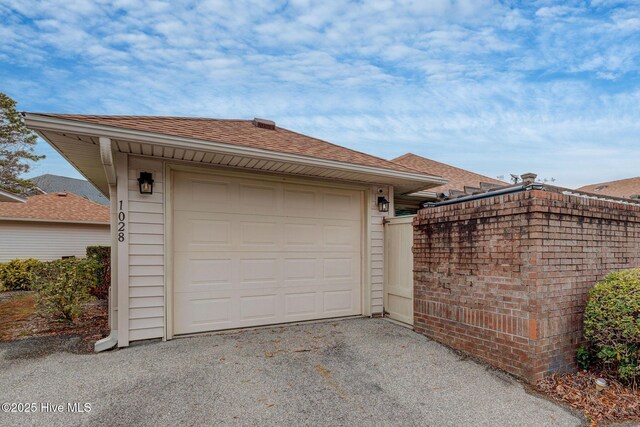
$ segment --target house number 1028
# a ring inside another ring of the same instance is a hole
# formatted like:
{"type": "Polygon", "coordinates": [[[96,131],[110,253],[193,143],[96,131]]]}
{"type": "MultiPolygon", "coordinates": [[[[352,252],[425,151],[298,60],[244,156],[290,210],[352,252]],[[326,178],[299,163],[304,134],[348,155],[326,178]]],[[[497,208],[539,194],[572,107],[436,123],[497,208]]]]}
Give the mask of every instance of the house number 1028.
{"type": "Polygon", "coordinates": [[[118,220],[118,229],[117,227],[118,235],[118,241],[120,242],[124,242],[125,240],[125,233],[126,225],[125,223],[126,215],[123,209],[123,204],[122,200],[119,201],[118,220]]]}

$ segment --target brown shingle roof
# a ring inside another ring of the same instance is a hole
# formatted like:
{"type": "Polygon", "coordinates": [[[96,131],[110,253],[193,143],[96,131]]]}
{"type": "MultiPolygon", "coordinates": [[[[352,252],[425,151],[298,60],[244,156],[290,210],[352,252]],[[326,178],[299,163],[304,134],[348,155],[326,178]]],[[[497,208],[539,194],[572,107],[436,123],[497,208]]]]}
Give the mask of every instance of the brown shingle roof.
{"type": "Polygon", "coordinates": [[[481,182],[499,185],[508,185],[507,183],[462,169],[426,158],[411,153],[407,153],[390,161],[416,170],[426,174],[435,175],[445,178],[449,181],[447,184],[430,189],[428,191],[439,192],[444,192],[451,189],[460,190],[464,190],[464,186],[475,187],[479,187],[481,182]]]}
{"type": "Polygon", "coordinates": [[[315,138],[278,127],[274,130],[266,129],[255,126],[251,120],[218,119],[202,118],[147,116],[110,116],[34,113],[39,115],[100,125],[201,140],[263,149],[277,152],[300,155],[316,158],[405,172],[418,172],[405,166],[377,157],[343,147],[315,138]]]}
{"type": "Polygon", "coordinates": [[[628,198],[633,195],[640,194],[640,177],[631,178],[613,181],[594,184],[584,186],[577,189],[578,190],[595,194],[600,194],[615,197],[628,198]]]}
{"type": "Polygon", "coordinates": [[[109,215],[109,208],[83,198],[72,193],[50,193],[42,195],[37,195],[29,197],[25,203],[0,202],[0,219],[22,219],[63,221],[76,222],[98,222],[108,224],[110,220],[109,215]]]}

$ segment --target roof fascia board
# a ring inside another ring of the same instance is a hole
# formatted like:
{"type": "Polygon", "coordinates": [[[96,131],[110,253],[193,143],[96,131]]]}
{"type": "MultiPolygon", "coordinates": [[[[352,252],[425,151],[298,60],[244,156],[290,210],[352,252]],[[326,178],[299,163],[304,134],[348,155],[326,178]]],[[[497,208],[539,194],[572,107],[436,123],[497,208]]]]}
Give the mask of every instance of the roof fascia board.
{"type": "Polygon", "coordinates": [[[269,160],[289,161],[293,163],[318,167],[324,167],[368,174],[389,178],[402,179],[424,183],[427,187],[446,184],[447,180],[442,178],[419,173],[406,172],[341,162],[267,150],[188,138],[107,126],[84,123],[78,121],[55,118],[31,113],[25,113],[25,122],[27,126],[42,130],[73,133],[86,134],[96,137],[108,137],[114,139],[120,139],[192,149],[218,152],[222,154],[232,154],[249,156],[269,160]]]}

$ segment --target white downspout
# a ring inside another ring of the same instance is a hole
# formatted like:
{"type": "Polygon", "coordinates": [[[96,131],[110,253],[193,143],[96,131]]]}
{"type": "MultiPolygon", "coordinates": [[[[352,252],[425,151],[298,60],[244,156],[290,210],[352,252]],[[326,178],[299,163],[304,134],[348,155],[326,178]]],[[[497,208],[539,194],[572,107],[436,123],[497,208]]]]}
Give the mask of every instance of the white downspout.
{"type": "Polygon", "coordinates": [[[111,243],[110,253],[111,261],[111,276],[108,300],[109,323],[110,331],[108,336],[96,342],[94,346],[95,352],[101,352],[112,348],[116,346],[118,342],[117,307],[117,248],[118,244],[117,235],[117,205],[116,174],[111,143],[111,139],[100,137],[100,155],[109,186],[111,243]]]}

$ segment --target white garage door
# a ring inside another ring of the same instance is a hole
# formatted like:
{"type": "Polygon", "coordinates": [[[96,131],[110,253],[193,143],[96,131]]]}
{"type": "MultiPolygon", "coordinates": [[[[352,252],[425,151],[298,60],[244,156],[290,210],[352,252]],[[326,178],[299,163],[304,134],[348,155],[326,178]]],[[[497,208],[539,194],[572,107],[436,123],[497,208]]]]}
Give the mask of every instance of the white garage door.
{"type": "Polygon", "coordinates": [[[182,172],[174,174],[173,221],[174,270],[173,291],[173,325],[175,334],[179,334],[361,314],[361,247],[363,194],[358,191],[264,180],[182,172]]]}

